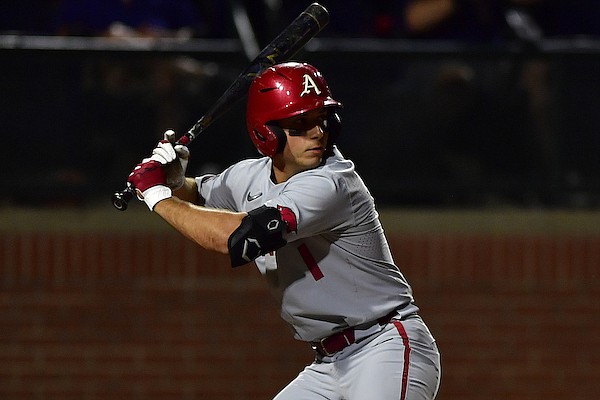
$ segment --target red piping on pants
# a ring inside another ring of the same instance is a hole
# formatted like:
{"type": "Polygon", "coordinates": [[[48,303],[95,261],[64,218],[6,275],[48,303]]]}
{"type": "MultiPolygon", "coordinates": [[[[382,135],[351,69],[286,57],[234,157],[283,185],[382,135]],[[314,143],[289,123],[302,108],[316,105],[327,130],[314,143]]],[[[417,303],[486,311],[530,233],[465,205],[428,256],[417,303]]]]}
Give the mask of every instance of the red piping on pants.
{"type": "Polygon", "coordinates": [[[408,382],[408,377],[410,361],[410,351],[411,351],[409,339],[407,334],[401,322],[399,321],[392,321],[402,339],[405,348],[404,355],[404,365],[402,379],[401,393],[400,400],[405,400],[408,382]]]}

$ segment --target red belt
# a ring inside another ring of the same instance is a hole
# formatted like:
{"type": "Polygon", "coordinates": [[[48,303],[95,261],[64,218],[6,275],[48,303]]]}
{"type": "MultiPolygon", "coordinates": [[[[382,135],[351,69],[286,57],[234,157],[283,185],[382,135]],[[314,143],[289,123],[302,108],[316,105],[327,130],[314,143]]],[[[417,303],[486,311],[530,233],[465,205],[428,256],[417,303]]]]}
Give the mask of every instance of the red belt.
{"type": "MultiPolygon", "coordinates": [[[[350,327],[318,341],[310,342],[313,349],[322,356],[331,356],[337,352],[356,342],[355,335],[356,328],[350,327]]],[[[397,314],[396,309],[394,311],[383,317],[378,319],[376,323],[382,326],[388,324],[397,314]]]]}

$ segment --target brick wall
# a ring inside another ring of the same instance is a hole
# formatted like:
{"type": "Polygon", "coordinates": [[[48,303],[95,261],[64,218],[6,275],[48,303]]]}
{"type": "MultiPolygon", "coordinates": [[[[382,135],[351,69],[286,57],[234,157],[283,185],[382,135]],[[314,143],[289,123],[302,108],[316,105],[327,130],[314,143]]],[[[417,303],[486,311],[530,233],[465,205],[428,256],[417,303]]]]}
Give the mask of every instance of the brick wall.
{"type": "MultiPolygon", "coordinates": [[[[231,270],[224,256],[207,253],[144,214],[128,213],[126,217],[91,213],[49,213],[31,212],[3,213],[0,229],[0,399],[88,399],[269,399],[313,358],[308,346],[293,341],[255,269],[248,267],[231,270]]],[[[423,315],[438,340],[443,354],[443,380],[439,399],[600,399],[600,232],[597,215],[517,215],[500,217],[487,214],[396,213],[382,216],[395,257],[412,284],[423,315]]]]}

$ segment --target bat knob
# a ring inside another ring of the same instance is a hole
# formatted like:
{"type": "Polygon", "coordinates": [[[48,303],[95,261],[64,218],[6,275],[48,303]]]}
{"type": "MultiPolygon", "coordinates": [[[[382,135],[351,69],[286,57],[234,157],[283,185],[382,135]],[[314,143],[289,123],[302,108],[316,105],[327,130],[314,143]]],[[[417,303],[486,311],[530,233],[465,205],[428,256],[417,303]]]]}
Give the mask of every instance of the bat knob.
{"type": "Polygon", "coordinates": [[[133,198],[134,193],[133,192],[133,188],[129,187],[123,191],[115,192],[112,197],[112,203],[115,208],[120,211],[124,211],[127,210],[129,201],[133,198]]]}

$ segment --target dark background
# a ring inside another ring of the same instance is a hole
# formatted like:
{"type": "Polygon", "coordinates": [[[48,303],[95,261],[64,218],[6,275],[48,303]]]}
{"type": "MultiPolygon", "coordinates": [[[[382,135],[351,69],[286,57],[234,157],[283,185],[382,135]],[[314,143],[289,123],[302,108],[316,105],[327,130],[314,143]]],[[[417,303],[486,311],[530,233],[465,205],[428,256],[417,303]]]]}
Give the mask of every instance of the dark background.
{"type": "MultiPolygon", "coordinates": [[[[506,14],[513,2],[493,2],[498,17],[467,32],[448,26],[446,31],[416,35],[403,26],[401,6],[409,2],[331,2],[325,2],[332,16],[331,23],[294,59],[313,63],[324,73],[336,98],[345,104],[340,149],[354,160],[379,204],[412,207],[483,207],[505,205],[520,207],[591,208],[598,204],[600,190],[599,159],[598,71],[600,66],[600,43],[591,17],[600,14],[594,2],[535,1],[526,11],[542,34],[533,37],[521,34],[506,24],[506,14]]],[[[195,2],[196,18],[179,19],[190,29],[190,39],[143,47],[131,40],[111,41],[100,28],[81,28],[96,21],[98,13],[79,20],[62,10],[70,1],[4,3],[0,29],[5,33],[0,48],[0,128],[10,145],[2,146],[1,197],[8,205],[81,205],[108,201],[113,191],[121,187],[132,166],[148,154],[166,128],[183,133],[206,111],[248,63],[231,17],[235,2],[195,2]],[[47,43],[32,40],[46,37],[54,40],[47,43]],[[36,9],[36,18],[26,18],[36,9]]],[[[190,173],[215,172],[242,158],[257,156],[245,131],[243,98],[235,109],[218,121],[193,146],[190,173]]],[[[254,25],[256,44],[261,48],[309,3],[282,1],[276,11],[261,2],[239,2],[254,25]]],[[[144,38],[157,41],[175,34],[144,34],[144,38]]],[[[474,20],[466,13],[465,26],[474,20]]]]}

